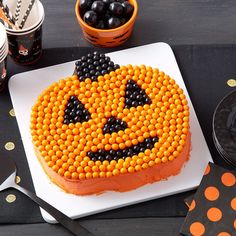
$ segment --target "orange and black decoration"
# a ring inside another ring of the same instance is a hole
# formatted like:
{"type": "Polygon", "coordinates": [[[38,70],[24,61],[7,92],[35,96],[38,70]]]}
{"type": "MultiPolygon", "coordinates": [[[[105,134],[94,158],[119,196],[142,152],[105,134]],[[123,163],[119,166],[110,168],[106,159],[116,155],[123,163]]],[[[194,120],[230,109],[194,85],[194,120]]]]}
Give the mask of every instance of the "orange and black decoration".
{"type": "Polygon", "coordinates": [[[134,173],[155,165],[174,161],[183,150],[187,141],[189,130],[189,109],[187,101],[182,89],[178,86],[172,78],[157,69],[143,65],[139,66],[128,65],[124,66],[115,65],[106,55],[95,52],[83,57],[77,61],[75,75],[59,81],[48,87],[40,96],[32,109],[31,118],[31,132],[34,145],[41,154],[47,164],[53,171],[67,179],[81,180],[95,178],[107,178],[127,173],[134,173]]]}
{"type": "Polygon", "coordinates": [[[84,36],[88,41],[96,46],[105,47],[113,47],[121,44],[128,40],[131,34],[131,30],[129,30],[129,29],[124,32],[121,32],[117,37],[116,34],[113,38],[112,34],[110,37],[104,38],[99,37],[99,35],[97,35],[93,32],[89,31],[90,32],[83,30],[84,36]]]}
{"type": "Polygon", "coordinates": [[[210,235],[219,236],[232,236],[236,235],[236,171],[229,171],[210,162],[207,167],[200,185],[189,207],[189,211],[184,224],[182,227],[181,232],[183,235],[200,236],[206,236],[210,235]]]}
{"type": "Polygon", "coordinates": [[[82,29],[85,39],[92,44],[99,47],[115,47],[120,45],[126,41],[127,41],[130,36],[131,36],[135,22],[138,12],[138,5],[136,1],[137,0],[129,0],[129,2],[133,5],[134,9],[133,13],[130,19],[124,24],[119,27],[112,29],[100,29],[92,27],[87,24],[83,21],[79,7],[80,0],[77,0],[77,2],[75,8],[77,19],[82,29]]]}

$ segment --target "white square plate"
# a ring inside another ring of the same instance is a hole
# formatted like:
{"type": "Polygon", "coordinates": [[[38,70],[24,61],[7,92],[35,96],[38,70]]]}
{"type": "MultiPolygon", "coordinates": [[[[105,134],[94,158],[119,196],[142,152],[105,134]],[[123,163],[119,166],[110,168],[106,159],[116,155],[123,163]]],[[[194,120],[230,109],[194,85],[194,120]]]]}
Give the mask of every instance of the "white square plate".
{"type": "MultiPolygon", "coordinates": [[[[31,140],[30,127],[30,118],[31,108],[42,91],[54,82],[60,79],[72,74],[74,70],[74,62],[71,62],[45,68],[14,75],[9,82],[9,89],[26,154],[37,195],[70,217],[77,218],[96,213],[137,203],[193,189],[199,185],[205,168],[208,162],[212,160],[211,156],[187,91],[179,69],[174,55],[170,46],[164,43],[155,43],[148,45],[142,46],[106,54],[111,57],[114,62],[123,65],[129,64],[138,65],[143,64],[158,68],[176,80],[176,81],[184,90],[188,100],[190,108],[190,127],[192,142],[192,148],[189,161],[187,162],[179,175],[171,177],[168,180],[146,185],[135,190],[123,193],[115,192],[106,192],[100,195],[85,196],[84,197],[68,194],[52,183],[44,172],[36,157],[31,140]]],[[[48,222],[53,223],[56,221],[42,209],[42,216],[48,222]]]]}

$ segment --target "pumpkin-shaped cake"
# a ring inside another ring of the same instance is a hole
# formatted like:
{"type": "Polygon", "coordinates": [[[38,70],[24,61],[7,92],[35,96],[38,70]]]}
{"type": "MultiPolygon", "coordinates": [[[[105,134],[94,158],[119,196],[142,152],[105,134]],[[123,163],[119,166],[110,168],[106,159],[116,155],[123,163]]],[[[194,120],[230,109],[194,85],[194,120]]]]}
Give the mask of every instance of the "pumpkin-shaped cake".
{"type": "Polygon", "coordinates": [[[95,194],[110,190],[123,192],[134,189],[148,183],[152,183],[169,177],[178,174],[185,162],[189,158],[190,146],[189,119],[189,108],[183,91],[172,78],[157,69],[143,65],[139,66],[130,65],[124,66],[115,65],[110,59],[103,54],[95,53],[83,57],[76,64],[76,74],[66,78],[52,84],[41,94],[32,109],[31,120],[31,130],[33,143],[39,160],[44,170],[51,180],[67,192],[80,195],[95,194]]]}

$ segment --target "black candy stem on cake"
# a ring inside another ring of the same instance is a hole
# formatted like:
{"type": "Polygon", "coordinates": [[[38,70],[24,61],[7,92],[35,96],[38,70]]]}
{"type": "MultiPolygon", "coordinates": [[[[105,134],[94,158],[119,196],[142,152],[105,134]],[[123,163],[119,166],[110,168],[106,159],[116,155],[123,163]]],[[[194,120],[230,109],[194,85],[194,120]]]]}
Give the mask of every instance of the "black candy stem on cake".
{"type": "Polygon", "coordinates": [[[93,81],[97,81],[98,76],[108,74],[112,71],[114,71],[120,67],[119,65],[114,63],[109,57],[102,53],[95,51],[94,53],[90,53],[85,56],[83,56],[78,60],[75,63],[75,69],[74,74],[78,75],[77,76],[80,81],[85,81],[86,78],[90,78],[93,81]]]}

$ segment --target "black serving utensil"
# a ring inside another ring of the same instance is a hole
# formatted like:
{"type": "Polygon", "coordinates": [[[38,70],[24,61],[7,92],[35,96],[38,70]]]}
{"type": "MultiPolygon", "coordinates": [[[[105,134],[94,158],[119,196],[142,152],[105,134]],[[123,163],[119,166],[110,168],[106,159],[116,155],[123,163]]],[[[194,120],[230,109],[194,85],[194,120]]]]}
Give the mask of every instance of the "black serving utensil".
{"type": "Polygon", "coordinates": [[[73,220],[52,206],[40,198],[34,193],[22,187],[15,182],[16,172],[16,166],[13,160],[10,158],[6,156],[1,156],[0,154],[0,191],[2,191],[9,188],[13,188],[25,194],[46,211],[52,216],[62,225],[71,232],[75,235],[80,236],[90,236],[94,235],[84,228],[77,222],[73,220]]]}

